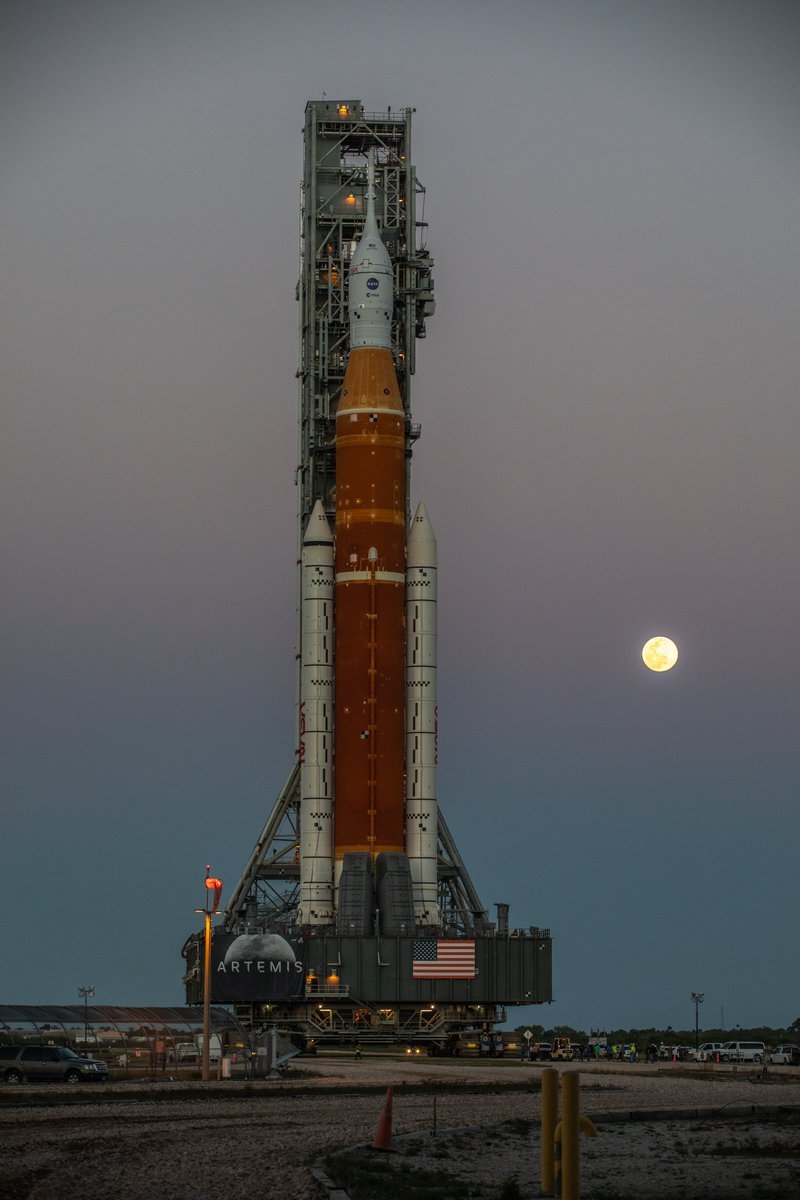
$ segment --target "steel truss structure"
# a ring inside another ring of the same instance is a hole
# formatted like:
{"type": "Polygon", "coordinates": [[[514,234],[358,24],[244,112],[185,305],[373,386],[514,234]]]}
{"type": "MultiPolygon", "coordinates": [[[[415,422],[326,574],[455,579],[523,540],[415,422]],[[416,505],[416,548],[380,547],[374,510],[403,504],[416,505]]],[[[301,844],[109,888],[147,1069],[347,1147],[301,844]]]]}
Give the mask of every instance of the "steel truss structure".
{"type": "MultiPolygon", "coordinates": [[[[299,895],[299,767],[295,765],[278,797],[228,905],[223,927],[229,932],[250,933],[275,932],[286,934],[294,926],[299,895]]],[[[443,917],[443,933],[481,932],[489,928],[487,916],[440,810],[438,866],[439,907],[443,917]]]]}

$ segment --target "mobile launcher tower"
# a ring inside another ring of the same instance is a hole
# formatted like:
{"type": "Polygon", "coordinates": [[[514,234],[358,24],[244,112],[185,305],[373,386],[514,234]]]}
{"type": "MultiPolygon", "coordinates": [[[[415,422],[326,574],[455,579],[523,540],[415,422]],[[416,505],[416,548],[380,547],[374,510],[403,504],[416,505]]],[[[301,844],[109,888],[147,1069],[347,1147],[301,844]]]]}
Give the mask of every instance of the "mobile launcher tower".
{"type": "MultiPolygon", "coordinates": [[[[412,109],[367,114],[359,101],[307,103],[301,233],[298,506],[299,591],[297,756],[211,943],[211,1001],[235,1003],[237,1016],[259,1027],[280,1026],[302,1042],[395,1042],[442,1051],[458,1048],[460,1032],[491,1029],[506,1018],[505,1007],[551,1000],[551,943],[548,929],[509,929],[507,905],[497,905],[497,921],[491,923],[453,841],[437,799],[436,538],[422,503],[410,519],[409,466],[420,427],[411,422],[410,389],[416,345],[434,308],[432,264],[417,207],[424,193],[411,161],[412,109]]],[[[202,1001],[203,936],[192,934],[184,947],[187,1002],[202,1001]]]]}

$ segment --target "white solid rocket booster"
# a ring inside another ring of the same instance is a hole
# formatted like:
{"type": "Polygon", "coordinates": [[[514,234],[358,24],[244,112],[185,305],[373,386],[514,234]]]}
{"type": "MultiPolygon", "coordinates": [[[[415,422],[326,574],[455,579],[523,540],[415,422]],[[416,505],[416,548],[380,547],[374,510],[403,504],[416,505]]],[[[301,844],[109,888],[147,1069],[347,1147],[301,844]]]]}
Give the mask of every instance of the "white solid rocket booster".
{"type": "Polygon", "coordinates": [[[437,926],[440,922],[437,900],[437,794],[436,781],[438,749],[437,671],[437,550],[436,539],[424,503],[419,503],[412,521],[407,544],[406,602],[406,849],[410,864],[416,921],[424,925],[437,926]]]}
{"type": "Polygon", "coordinates": [[[333,919],[333,803],[334,791],[333,749],[334,627],[334,554],[333,537],[321,502],[317,501],[310,516],[303,542],[301,563],[302,647],[300,690],[300,924],[330,924],[333,919]]]}

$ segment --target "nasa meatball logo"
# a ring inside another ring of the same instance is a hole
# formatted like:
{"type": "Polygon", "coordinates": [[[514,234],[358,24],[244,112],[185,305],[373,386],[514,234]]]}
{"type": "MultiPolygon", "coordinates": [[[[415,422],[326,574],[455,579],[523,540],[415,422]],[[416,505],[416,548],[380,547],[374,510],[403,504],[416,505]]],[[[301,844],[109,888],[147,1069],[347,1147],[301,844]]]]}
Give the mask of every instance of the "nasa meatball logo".
{"type": "Polygon", "coordinates": [[[369,277],[366,282],[367,288],[372,291],[375,291],[379,286],[379,280],[374,277],[369,277]]]}

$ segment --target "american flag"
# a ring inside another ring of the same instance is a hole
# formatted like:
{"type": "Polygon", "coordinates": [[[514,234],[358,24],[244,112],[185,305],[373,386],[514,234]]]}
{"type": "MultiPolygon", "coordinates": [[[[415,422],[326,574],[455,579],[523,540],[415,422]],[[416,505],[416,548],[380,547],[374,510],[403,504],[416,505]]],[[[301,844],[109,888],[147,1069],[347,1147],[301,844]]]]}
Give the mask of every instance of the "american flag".
{"type": "Polygon", "coordinates": [[[476,977],[475,952],[475,942],[471,940],[452,940],[420,939],[413,942],[412,978],[421,979],[471,979],[476,977]]]}

